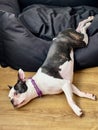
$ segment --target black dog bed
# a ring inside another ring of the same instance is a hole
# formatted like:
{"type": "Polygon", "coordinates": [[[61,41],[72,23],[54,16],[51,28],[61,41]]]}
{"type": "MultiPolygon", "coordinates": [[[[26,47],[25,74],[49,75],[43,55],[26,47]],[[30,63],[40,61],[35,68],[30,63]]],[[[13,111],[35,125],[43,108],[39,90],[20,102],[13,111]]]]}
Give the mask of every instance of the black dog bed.
{"type": "Polygon", "coordinates": [[[72,4],[66,3],[64,6],[63,2],[65,1],[59,2],[63,4],[58,4],[53,0],[48,1],[49,3],[45,2],[44,0],[40,0],[40,2],[32,0],[27,1],[25,0],[20,0],[19,3],[15,0],[12,1],[8,0],[0,0],[0,64],[3,66],[10,66],[16,69],[22,68],[26,71],[35,71],[41,66],[45,59],[47,55],[49,48],[52,43],[52,39],[60,32],[66,29],[67,28],[72,28],[76,29],[77,26],[79,22],[85,19],[89,16],[95,16],[95,17],[91,25],[88,29],[87,31],[89,38],[89,43],[87,47],[80,49],[75,50],[75,69],[81,69],[89,67],[93,67],[98,65],[98,56],[97,58],[98,52],[98,11],[97,4],[95,4],[95,2],[97,3],[97,0],[94,1],[88,2],[81,0],[82,4],[77,1],[75,5],[70,2],[72,4]],[[91,3],[92,2],[92,6],[91,3]]]}

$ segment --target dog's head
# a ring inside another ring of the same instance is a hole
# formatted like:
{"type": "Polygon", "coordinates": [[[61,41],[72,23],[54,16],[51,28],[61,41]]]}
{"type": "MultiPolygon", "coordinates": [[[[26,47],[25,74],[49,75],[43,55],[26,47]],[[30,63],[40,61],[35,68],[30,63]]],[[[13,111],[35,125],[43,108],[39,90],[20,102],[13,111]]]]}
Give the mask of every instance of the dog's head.
{"type": "Polygon", "coordinates": [[[10,90],[9,95],[8,95],[11,102],[15,108],[18,108],[26,104],[32,99],[36,97],[36,94],[33,87],[32,86],[32,85],[29,79],[25,79],[25,75],[23,71],[24,70],[19,69],[18,74],[18,78],[17,82],[13,87],[9,86],[10,90]]]}

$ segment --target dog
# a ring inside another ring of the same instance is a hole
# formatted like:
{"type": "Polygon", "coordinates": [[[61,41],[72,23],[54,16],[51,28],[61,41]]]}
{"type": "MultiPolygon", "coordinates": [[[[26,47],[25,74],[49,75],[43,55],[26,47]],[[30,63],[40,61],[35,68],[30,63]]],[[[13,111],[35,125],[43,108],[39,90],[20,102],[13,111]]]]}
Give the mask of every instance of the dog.
{"type": "Polygon", "coordinates": [[[86,19],[80,22],[76,30],[71,28],[59,33],[56,38],[53,39],[53,42],[50,48],[45,61],[42,66],[41,66],[33,77],[26,79],[25,76],[24,71],[21,69],[19,69],[18,74],[18,80],[16,84],[13,87],[9,86],[10,90],[8,97],[9,96],[11,102],[15,108],[19,108],[26,104],[31,100],[37,97],[41,97],[42,95],[53,94],[58,94],[62,92],[65,94],[69,105],[77,116],[81,116],[83,115],[83,111],[79,108],[78,104],[77,106],[73,99],[73,93],[81,97],[90,98],[88,99],[96,100],[96,96],[92,94],[86,93],[81,91],[72,83],[73,79],[74,65],[74,49],[77,48],[85,47],[88,43],[88,37],[86,32],[88,27],[91,25],[91,21],[95,18],[92,16],[91,16],[86,19]]]}

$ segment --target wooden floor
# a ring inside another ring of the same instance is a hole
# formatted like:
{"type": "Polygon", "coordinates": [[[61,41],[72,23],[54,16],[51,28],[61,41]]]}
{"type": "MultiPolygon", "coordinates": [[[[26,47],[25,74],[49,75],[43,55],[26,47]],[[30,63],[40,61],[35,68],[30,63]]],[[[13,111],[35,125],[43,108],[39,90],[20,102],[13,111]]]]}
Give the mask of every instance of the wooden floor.
{"type": "MultiPolygon", "coordinates": [[[[19,110],[14,109],[10,102],[9,103],[8,94],[9,90],[7,86],[10,85],[14,85],[17,79],[17,71],[9,68],[0,68],[0,130],[98,130],[98,101],[94,101],[74,96],[74,98],[76,102],[83,110],[85,114],[82,118],[76,116],[70,108],[67,103],[64,94],[50,96],[46,96],[32,100],[31,102],[22,108],[18,109],[19,110]]],[[[95,68],[87,69],[80,71],[75,72],[74,80],[74,84],[78,86],[81,90],[87,91],[96,94],[98,98],[98,67],[95,68]]],[[[33,73],[26,73],[26,76],[32,76],[33,73]]]]}

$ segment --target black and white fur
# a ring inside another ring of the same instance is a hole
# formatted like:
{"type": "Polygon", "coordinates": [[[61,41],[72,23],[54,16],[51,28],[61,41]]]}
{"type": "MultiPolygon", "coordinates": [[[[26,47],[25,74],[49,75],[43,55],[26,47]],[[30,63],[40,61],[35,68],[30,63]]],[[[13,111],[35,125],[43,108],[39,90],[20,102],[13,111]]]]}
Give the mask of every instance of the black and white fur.
{"type": "MultiPolygon", "coordinates": [[[[86,33],[87,28],[89,27],[94,17],[92,16],[79,23],[79,25],[76,30],[72,29],[68,29],[60,33],[59,33],[57,37],[53,39],[53,43],[50,48],[46,59],[42,66],[41,66],[33,77],[32,77],[35,81],[37,85],[42,92],[43,95],[52,94],[58,94],[62,92],[64,92],[64,93],[66,96],[68,103],[74,112],[77,116],[81,116],[83,113],[81,109],[74,101],[73,98],[73,93],[81,97],[89,98],[90,99],[94,100],[96,99],[95,95],[87,93],[81,91],[72,83],[73,79],[74,59],[74,53],[73,49],[86,46],[88,43],[88,37],[86,33]]],[[[18,74],[18,80],[14,87],[12,87],[9,93],[9,97],[14,107],[18,108],[26,104],[31,100],[37,97],[38,97],[38,95],[31,81],[31,79],[27,79],[26,80],[25,75],[22,69],[19,69],[18,74]]]]}

